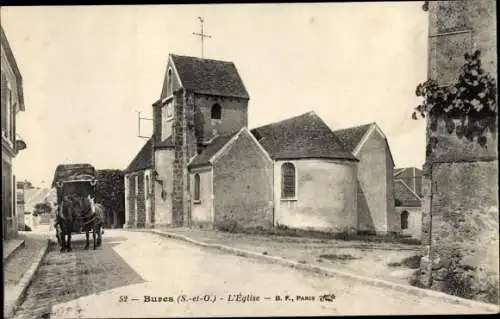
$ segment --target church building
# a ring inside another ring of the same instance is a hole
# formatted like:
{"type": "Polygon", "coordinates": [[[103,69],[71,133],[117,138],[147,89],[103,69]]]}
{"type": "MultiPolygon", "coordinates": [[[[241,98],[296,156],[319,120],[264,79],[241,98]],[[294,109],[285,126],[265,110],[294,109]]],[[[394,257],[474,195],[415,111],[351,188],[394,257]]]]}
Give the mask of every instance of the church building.
{"type": "MultiPolygon", "coordinates": [[[[358,173],[360,161],[336,134],[313,111],[275,123],[248,130],[248,111],[249,95],[234,64],[235,63],[169,54],[161,96],[153,105],[153,134],[129,165],[125,171],[126,211],[126,223],[128,227],[197,227],[218,228],[226,223],[244,227],[260,227],[267,228],[279,226],[337,232],[356,232],[363,217],[358,210],[359,184],[358,173]]],[[[389,201],[392,190],[382,179],[377,187],[385,187],[384,201],[389,201]]],[[[393,229],[387,226],[389,206],[384,204],[386,210],[380,231],[393,229]]],[[[383,164],[392,182],[392,163],[388,159],[383,164]]]]}

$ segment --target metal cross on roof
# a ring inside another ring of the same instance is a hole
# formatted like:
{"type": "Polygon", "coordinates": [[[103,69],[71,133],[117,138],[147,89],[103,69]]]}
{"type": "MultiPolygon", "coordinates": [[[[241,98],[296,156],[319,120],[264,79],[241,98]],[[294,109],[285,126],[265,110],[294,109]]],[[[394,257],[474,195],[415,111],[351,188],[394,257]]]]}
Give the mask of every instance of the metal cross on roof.
{"type": "Polygon", "coordinates": [[[207,38],[211,38],[211,36],[204,33],[203,22],[204,24],[204,18],[202,17],[198,17],[201,23],[201,33],[199,33],[193,32],[192,34],[200,37],[201,43],[201,56],[203,59],[204,55],[204,39],[207,38]]]}

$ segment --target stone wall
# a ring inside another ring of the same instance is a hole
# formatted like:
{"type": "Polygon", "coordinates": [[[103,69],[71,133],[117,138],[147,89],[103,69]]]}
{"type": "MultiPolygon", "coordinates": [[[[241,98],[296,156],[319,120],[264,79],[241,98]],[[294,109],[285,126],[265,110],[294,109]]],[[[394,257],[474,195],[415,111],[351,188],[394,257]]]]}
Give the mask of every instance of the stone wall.
{"type": "Polygon", "coordinates": [[[128,202],[127,209],[126,213],[128,218],[127,221],[127,227],[135,227],[136,219],[136,181],[135,177],[131,174],[127,174],[126,177],[128,179],[126,191],[126,199],[128,202]]]}
{"type": "Polygon", "coordinates": [[[460,295],[466,297],[486,301],[488,292],[498,289],[499,264],[498,245],[498,174],[497,139],[496,132],[487,132],[487,147],[481,147],[475,139],[471,141],[457,136],[455,132],[447,133],[444,119],[440,118],[435,130],[427,128],[427,136],[437,137],[438,145],[427,158],[424,187],[424,214],[422,220],[422,237],[425,257],[422,262],[422,283],[434,289],[460,295]]]}
{"type": "Polygon", "coordinates": [[[233,133],[238,131],[243,127],[247,127],[248,115],[248,99],[197,94],[195,97],[196,110],[195,114],[196,130],[197,137],[202,141],[208,141],[214,137],[214,131],[219,135],[224,135],[233,133]],[[214,104],[219,104],[221,107],[221,119],[211,119],[211,109],[214,104]]]}
{"type": "Polygon", "coordinates": [[[197,142],[195,132],[194,111],[194,98],[192,93],[180,89],[174,93],[174,114],[173,132],[174,152],[173,175],[172,208],[172,217],[173,225],[178,226],[189,226],[190,220],[190,208],[191,210],[188,167],[187,166],[190,159],[197,154],[197,142]]]}
{"type": "Polygon", "coordinates": [[[489,72],[496,74],[497,63],[496,40],[496,2],[489,0],[464,0],[460,1],[429,1],[429,64],[428,77],[437,80],[442,86],[455,81],[458,75],[459,69],[464,63],[464,54],[474,49],[480,49],[482,53],[483,67],[489,72]]]}
{"type": "Polygon", "coordinates": [[[226,221],[236,221],[238,226],[245,228],[259,227],[268,228],[273,227],[273,165],[272,161],[258,144],[249,131],[245,129],[240,133],[235,141],[227,146],[229,148],[214,162],[213,173],[214,207],[214,221],[216,228],[226,221]]]}
{"type": "Polygon", "coordinates": [[[479,162],[465,162],[435,163],[432,168],[432,200],[431,257],[433,261],[432,282],[432,287],[439,290],[446,290],[446,285],[450,285],[450,279],[445,276],[449,274],[449,268],[456,264],[459,269],[472,272],[482,284],[490,283],[498,285],[498,270],[499,264],[498,243],[498,161],[479,162]]]}
{"type": "MultiPolygon", "coordinates": [[[[498,176],[497,130],[487,133],[486,147],[479,146],[477,139],[471,141],[452,132],[446,132],[446,120],[450,127],[460,124],[458,119],[427,119],[427,142],[432,137],[436,137],[438,143],[433,151],[428,155],[424,166],[422,232],[423,255],[420,271],[420,281],[424,286],[469,298],[498,303],[498,176]],[[438,124],[430,127],[433,121],[438,124]]],[[[496,2],[488,0],[465,0],[461,1],[429,1],[429,65],[428,77],[434,79],[442,86],[457,81],[460,67],[464,64],[464,54],[477,49],[481,50],[481,60],[483,68],[495,77],[497,68],[496,17],[496,2]]]]}
{"type": "Polygon", "coordinates": [[[137,210],[136,217],[137,215],[136,226],[138,228],[144,228],[146,225],[146,208],[145,201],[144,182],[145,178],[144,177],[144,172],[142,171],[136,175],[138,179],[137,180],[138,185],[137,186],[137,194],[136,198],[137,204],[137,210]]]}

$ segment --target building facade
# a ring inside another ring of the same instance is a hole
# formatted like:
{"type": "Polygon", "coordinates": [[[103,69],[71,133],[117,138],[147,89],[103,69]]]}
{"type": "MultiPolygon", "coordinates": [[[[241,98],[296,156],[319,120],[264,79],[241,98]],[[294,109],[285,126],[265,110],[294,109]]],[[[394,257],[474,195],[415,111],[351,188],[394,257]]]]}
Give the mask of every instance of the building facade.
{"type": "Polygon", "coordinates": [[[18,225],[16,211],[16,185],[15,176],[13,172],[14,159],[18,152],[27,146],[17,135],[16,128],[16,117],[19,112],[25,110],[22,81],[22,77],[18,68],[17,64],[3,28],[0,26],[1,32],[1,117],[2,161],[2,226],[3,240],[9,239],[16,236],[18,225]]]}
{"type": "Polygon", "coordinates": [[[408,235],[419,240],[421,239],[422,225],[422,211],[423,207],[422,202],[422,183],[423,177],[422,172],[420,169],[413,167],[407,168],[399,168],[394,170],[394,193],[396,213],[399,215],[401,232],[404,235],[408,235]]]}
{"type": "MultiPolygon", "coordinates": [[[[250,98],[234,64],[229,62],[174,55],[169,55],[160,99],[153,104],[153,133],[127,168],[125,178],[127,224],[131,227],[161,227],[172,226],[220,228],[236,227],[267,228],[280,226],[339,233],[354,233],[360,229],[359,219],[366,215],[375,216],[376,223],[371,225],[373,231],[378,233],[399,232],[399,217],[395,215],[393,192],[393,160],[386,138],[375,123],[368,125],[353,140],[351,149],[313,111],[249,130],[248,126],[248,105],[250,98]],[[358,212],[360,180],[364,193],[370,194],[369,211],[358,212]],[[364,168],[359,172],[360,157],[364,168]]],[[[353,134],[344,132],[342,139],[353,134]]]]}
{"type": "Polygon", "coordinates": [[[358,221],[357,228],[360,233],[376,234],[399,233],[401,230],[399,224],[399,217],[395,209],[394,202],[394,184],[393,180],[394,162],[392,155],[386,136],[376,123],[371,123],[363,125],[333,131],[339,137],[346,147],[359,161],[357,172],[357,205],[358,221]]]}

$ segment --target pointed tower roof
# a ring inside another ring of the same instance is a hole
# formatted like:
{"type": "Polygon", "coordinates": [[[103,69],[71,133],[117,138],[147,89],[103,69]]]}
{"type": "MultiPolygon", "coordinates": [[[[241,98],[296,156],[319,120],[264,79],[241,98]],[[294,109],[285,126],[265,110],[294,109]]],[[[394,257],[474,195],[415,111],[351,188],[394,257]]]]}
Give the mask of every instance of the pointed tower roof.
{"type": "MultiPolygon", "coordinates": [[[[249,95],[237,70],[235,64],[231,62],[193,57],[180,55],[170,54],[170,58],[179,79],[181,86],[185,89],[196,93],[234,97],[249,99],[249,95]]],[[[167,81],[165,81],[163,86],[167,85],[167,81]]],[[[164,93],[166,91],[164,86],[164,93]]]]}

